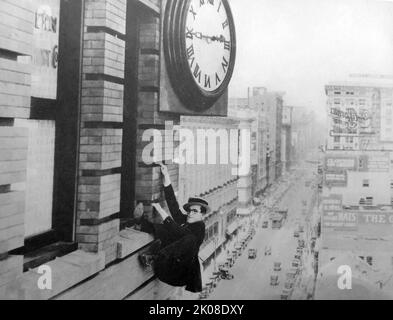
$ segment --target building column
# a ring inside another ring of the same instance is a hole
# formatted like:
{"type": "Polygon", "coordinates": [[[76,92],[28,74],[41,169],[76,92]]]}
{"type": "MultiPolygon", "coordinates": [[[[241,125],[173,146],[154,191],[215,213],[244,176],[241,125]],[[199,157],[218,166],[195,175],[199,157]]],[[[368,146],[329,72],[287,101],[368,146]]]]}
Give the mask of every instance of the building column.
{"type": "Polygon", "coordinates": [[[140,30],[139,37],[140,52],[139,57],[138,84],[139,87],[138,94],[137,127],[136,179],[135,194],[136,202],[144,204],[145,210],[152,222],[158,217],[153,217],[151,204],[154,202],[161,202],[164,206],[163,197],[163,189],[161,177],[160,168],[146,162],[142,157],[144,151],[147,146],[153,142],[153,138],[149,141],[143,141],[143,135],[153,130],[162,137],[162,144],[156,143],[155,148],[156,155],[158,156],[157,160],[164,159],[168,167],[175,193],[178,189],[179,166],[173,162],[174,151],[179,142],[174,142],[173,149],[165,149],[165,141],[166,133],[171,135],[175,141],[177,137],[173,135],[174,126],[178,126],[180,122],[180,116],[167,114],[160,112],[160,98],[161,60],[163,56],[161,45],[162,41],[161,28],[162,20],[158,14],[152,10],[144,8],[140,11],[139,20],[139,26],[140,30]]]}
{"type": "Polygon", "coordinates": [[[120,194],[121,182],[123,123],[125,44],[127,0],[85,0],[85,15],[83,49],[82,86],[79,175],[77,220],[76,239],[81,249],[92,252],[104,251],[106,256],[106,265],[116,259],[117,249],[116,237],[119,231],[120,194]]]}
{"type": "Polygon", "coordinates": [[[24,246],[25,222],[25,193],[21,187],[15,188],[15,184],[26,182],[28,139],[28,128],[20,128],[15,125],[15,119],[26,119],[30,118],[31,84],[31,64],[21,64],[18,58],[22,56],[28,58],[32,57],[34,21],[34,11],[29,1],[22,0],[15,2],[0,0],[0,13],[2,17],[2,27],[0,37],[0,286],[13,280],[23,272],[23,256],[14,256],[9,254],[10,251],[24,246]]]}

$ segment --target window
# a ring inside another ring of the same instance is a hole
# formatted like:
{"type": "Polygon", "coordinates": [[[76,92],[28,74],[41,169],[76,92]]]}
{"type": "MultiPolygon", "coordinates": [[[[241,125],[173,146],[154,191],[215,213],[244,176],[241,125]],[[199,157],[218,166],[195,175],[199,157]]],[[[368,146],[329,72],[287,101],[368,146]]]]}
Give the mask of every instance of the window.
{"type": "Polygon", "coordinates": [[[362,183],[363,187],[369,187],[369,180],[368,179],[364,179],[362,183]]]}
{"type": "Polygon", "coordinates": [[[334,138],[334,142],[336,143],[340,143],[340,137],[339,136],[335,136],[334,138]]]}
{"type": "Polygon", "coordinates": [[[219,224],[217,221],[214,225],[214,235],[218,235],[218,230],[219,224]]]}
{"type": "Polygon", "coordinates": [[[367,206],[372,206],[373,204],[373,197],[366,197],[366,202],[365,202],[367,206]]]}
{"type": "MultiPolygon", "coordinates": [[[[24,217],[25,230],[25,237],[24,246],[9,253],[12,255],[24,255],[24,271],[36,267],[59,256],[78,249],[74,238],[74,214],[76,210],[75,205],[78,165],[75,155],[78,151],[77,144],[79,140],[79,108],[80,92],[79,83],[81,73],[80,66],[81,57],[80,51],[82,23],[80,14],[81,10],[81,2],[70,3],[65,1],[50,1],[53,16],[58,17],[61,25],[59,29],[69,30],[75,37],[65,32],[58,32],[53,36],[58,36],[58,55],[57,76],[46,83],[35,83],[34,94],[32,91],[30,118],[26,120],[18,119],[16,124],[29,129],[29,134],[25,194],[26,213],[24,217]]],[[[36,78],[46,79],[46,70],[41,70],[36,78]]]]}

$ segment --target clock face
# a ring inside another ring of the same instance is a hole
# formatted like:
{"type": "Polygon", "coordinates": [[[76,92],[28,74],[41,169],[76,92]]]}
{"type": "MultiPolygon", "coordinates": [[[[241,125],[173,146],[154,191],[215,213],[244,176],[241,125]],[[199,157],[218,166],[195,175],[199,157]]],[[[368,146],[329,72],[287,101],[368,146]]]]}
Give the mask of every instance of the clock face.
{"type": "Polygon", "coordinates": [[[193,76],[195,83],[203,90],[210,92],[216,91],[223,83],[228,74],[229,67],[231,60],[231,31],[227,11],[221,0],[192,0],[189,3],[185,27],[185,46],[189,68],[193,76]]]}
{"type": "Polygon", "coordinates": [[[198,112],[207,110],[225,93],[233,72],[236,53],[236,40],[235,29],[232,14],[227,0],[167,0],[164,24],[164,50],[167,69],[173,88],[186,108],[198,112]]]}

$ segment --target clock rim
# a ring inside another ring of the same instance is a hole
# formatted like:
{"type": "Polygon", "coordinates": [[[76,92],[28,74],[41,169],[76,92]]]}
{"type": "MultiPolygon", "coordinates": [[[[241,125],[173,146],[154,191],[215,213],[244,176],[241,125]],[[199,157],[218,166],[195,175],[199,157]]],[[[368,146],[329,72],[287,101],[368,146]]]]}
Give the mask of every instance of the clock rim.
{"type": "Polygon", "coordinates": [[[225,8],[229,24],[231,41],[231,48],[229,65],[225,77],[219,87],[213,91],[205,91],[195,80],[188,61],[186,53],[186,25],[189,8],[192,0],[168,0],[166,5],[164,25],[164,50],[168,73],[171,83],[179,98],[185,105],[189,109],[196,111],[206,111],[225,93],[232,78],[236,60],[236,30],[232,12],[229,4],[227,0],[221,0],[225,8]]]}

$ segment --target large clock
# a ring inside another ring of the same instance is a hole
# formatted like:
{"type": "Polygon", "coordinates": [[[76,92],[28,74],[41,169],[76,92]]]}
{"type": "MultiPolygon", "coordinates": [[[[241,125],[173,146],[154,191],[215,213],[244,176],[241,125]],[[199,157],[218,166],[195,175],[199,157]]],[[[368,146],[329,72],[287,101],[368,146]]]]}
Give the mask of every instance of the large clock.
{"type": "Polygon", "coordinates": [[[204,111],[208,109],[220,98],[227,88],[232,76],[236,57],[236,36],[232,13],[227,0],[168,0],[166,8],[164,24],[164,49],[167,69],[172,86],[183,104],[189,109],[195,111],[204,111]]]}

